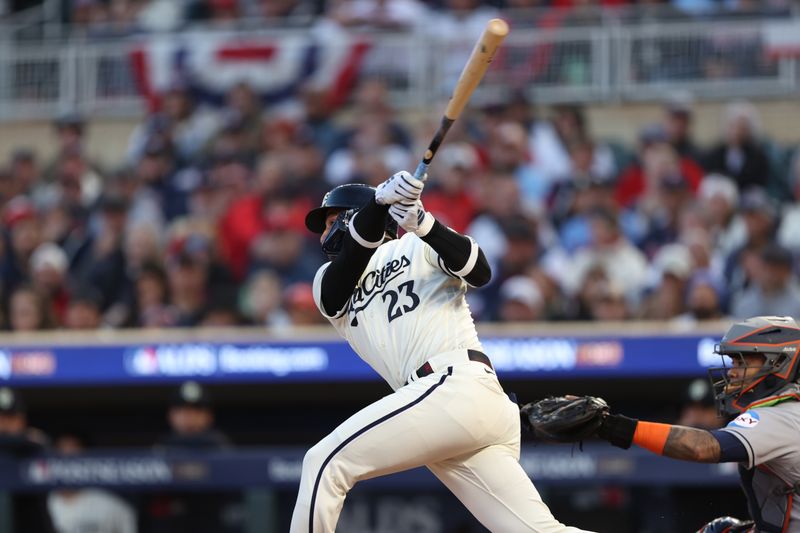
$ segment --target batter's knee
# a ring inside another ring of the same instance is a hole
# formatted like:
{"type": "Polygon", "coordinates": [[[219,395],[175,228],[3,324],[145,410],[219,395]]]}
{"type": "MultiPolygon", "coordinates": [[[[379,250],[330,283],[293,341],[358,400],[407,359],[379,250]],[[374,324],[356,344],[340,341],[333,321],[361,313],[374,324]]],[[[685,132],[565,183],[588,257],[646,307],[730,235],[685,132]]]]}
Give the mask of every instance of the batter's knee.
{"type": "Polygon", "coordinates": [[[322,441],[308,450],[304,456],[302,464],[302,475],[303,479],[310,476],[315,478],[319,471],[329,452],[322,446],[322,441]]]}
{"type": "Polygon", "coordinates": [[[302,483],[323,487],[326,492],[343,496],[353,487],[357,480],[352,467],[342,454],[334,453],[330,448],[325,446],[323,441],[308,450],[303,459],[302,476],[302,483]]]}

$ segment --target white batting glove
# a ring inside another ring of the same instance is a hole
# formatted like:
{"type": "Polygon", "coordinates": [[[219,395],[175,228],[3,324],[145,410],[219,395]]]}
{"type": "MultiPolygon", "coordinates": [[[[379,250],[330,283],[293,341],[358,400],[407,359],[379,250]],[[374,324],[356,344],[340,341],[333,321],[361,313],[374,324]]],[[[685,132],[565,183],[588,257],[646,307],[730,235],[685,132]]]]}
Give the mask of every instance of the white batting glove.
{"type": "Polygon", "coordinates": [[[391,205],[400,202],[410,204],[419,198],[424,187],[424,182],[416,178],[410,173],[406,171],[401,171],[396,173],[379,185],[376,189],[375,198],[377,203],[381,205],[391,205]]]}
{"type": "Polygon", "coordinates": [[[420,237],[426,236],[433,226],[435,219],[430,213],[426,212],[421,201],[418,199],[411,204],[405,203],[396,203],[391,205],[388,210],[390,215],[406,232],[413,233],[420,237]]]}

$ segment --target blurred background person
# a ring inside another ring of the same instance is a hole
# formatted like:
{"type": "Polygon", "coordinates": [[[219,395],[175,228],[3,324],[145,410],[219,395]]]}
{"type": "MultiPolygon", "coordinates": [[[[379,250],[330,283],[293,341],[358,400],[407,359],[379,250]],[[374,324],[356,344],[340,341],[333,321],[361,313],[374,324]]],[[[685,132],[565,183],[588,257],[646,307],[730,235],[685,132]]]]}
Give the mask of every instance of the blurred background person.
{"type": "MultiPolygon", "coordinates": [[[[49,440],[45,434],[37,429],[29,426],[26,406],[16,391],[7,387],[0,387],[0,457],[8,459],[30,458],[43,454],[49,447],[49,440]]],[[[48,513],[46,495],[35,493],[31,494],[13,494],[12,503],[13,517],[12,528],[13,532],[26,532],[57,533],[48,513]]]]}
{"type": "MultiPolygon", "coordinates": [[[[138,529],[136,512],[130,504],[118,496],[104,489],[92,488],[67,488],[49,493],[47,500],[47,507],[57,533],[75,533],[84,532],[105,533],[136,533],[138,529]]],[[[65,456],[80,455],[85,449],[85,441],[75,433],[63,433],[55,439],[53,448],[56,453],[65,456]]]]}
{"type": "MultiPolygon", "coordinates": [[[[169,533],[181,531],[204,533],[243,533],[241,510],[237,510],[241,503],[241,494],[236,492],[206,491],[202,492],[173,492],[153,495],[147,502],[143,530],[154,533],[169,533]]],[[[227,436],[215,427],[215,417],[211,397],[205,387],[195,381],[186,381],[171,393],[166,416],[170,432],[156,443],[155,449],[168,453],[192,453],[227,450],[232,446],[227,436]]]]}

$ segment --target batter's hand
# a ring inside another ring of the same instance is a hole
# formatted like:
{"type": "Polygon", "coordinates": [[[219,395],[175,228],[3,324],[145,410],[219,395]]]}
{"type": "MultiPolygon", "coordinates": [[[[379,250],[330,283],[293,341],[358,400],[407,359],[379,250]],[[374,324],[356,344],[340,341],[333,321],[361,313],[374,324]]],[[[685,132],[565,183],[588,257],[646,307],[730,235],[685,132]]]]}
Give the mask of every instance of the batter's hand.
{"type": "Polygon", "coordinates": [[[406,171],[401,171],[396,173],[382,183],[376,188],[375,199],[378,204],[383,205],[392,205],[398,203],[404,203],[410,205],[420,197],[424,186],[424,182],[416,178],[410,173],[406,171]]]}
{"type": "Polygon", "coordinates": [[[432,215],[425,211],[422,201],[418,199],[412,203],[405,202],[392,204],[389,208],[389,214],[406,232],[413,233],[421,237],[427,234],[433,225],[434,219],[432,215]]]}

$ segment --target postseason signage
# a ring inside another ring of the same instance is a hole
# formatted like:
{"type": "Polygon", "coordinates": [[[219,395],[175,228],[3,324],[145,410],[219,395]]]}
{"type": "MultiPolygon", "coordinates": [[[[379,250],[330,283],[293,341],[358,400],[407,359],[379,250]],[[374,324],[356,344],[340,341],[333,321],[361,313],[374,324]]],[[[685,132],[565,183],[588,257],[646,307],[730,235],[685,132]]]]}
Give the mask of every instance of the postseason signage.
{"type": "MultiPolygon", "coordinates": [[[[296,382],[367,381],[381,379],[343,341],[326,339],[312,342],[263,340],[244,342],[177,341],[172,337],[161,342],[76,344],[72,343],[4,346],[0,350],[0,385],[88,385],[171,383],[191,378],[211,382],[296,382]]],[[[570,378],[658,376],[688,377],[705,375],[708,366],[720,366],[721,358],[712,352],[716,338],[696,335],[673,335],[669,336],[602,337],[542,336],[538,337],[484,336],[483,345],[500,375],[507,378],[570,378]]]]}
{"type": "MultiPolygon", "coordinates": [[[[19,488],[42,490],[68,486],[98,486],[123,489],[150,490],[166,489],[215,490],[253,486],[296,488],[300,478],[304,448],[266,449],[252,448],[218,452],[168,453],[133,451],[110,454],[99,452],[77,456],[46,456],[16,461],[0,457],[0,489],[19,488]]],[[[702,465],[678,462],[651,454],[641,449],[620,450],[604,443],[586,443],[582,452],[577,452],[568,446],[544,445],[523,448],[519,461],[527,473],[542,485],[606,484],[611,483],[641,485],[734,485],[738,479],[736,464],[714,464],[702,465]]],[[[440,486],[434,477],[424,469],[416,469],[401,474],[369,481],[369,487],[422,489],[440,486]]]]}

